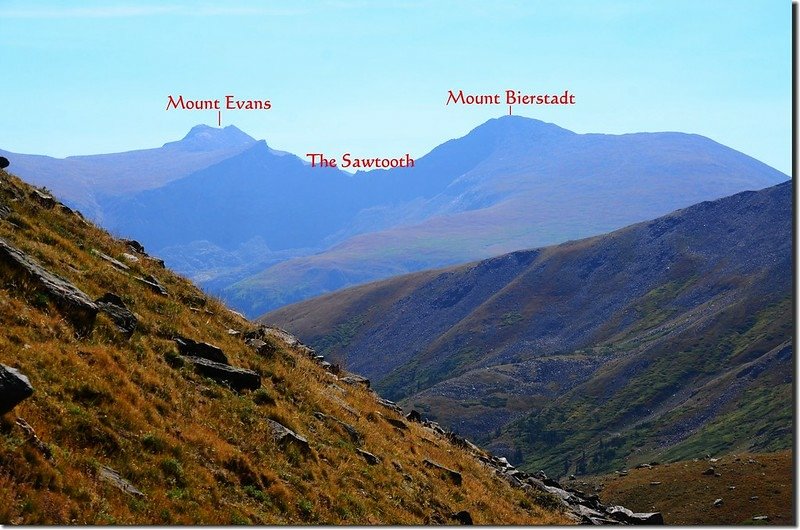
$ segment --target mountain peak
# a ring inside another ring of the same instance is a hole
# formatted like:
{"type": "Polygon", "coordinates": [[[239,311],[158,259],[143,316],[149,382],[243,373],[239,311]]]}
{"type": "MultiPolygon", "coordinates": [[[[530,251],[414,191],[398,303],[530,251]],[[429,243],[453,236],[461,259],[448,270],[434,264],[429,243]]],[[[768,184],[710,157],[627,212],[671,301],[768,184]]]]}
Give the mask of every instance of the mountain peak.
{"type": "Polygon", "coordinates": [[[494,136],[514,135],[535,136],[540,137],[544,136],[571,135],[575,133],[551,123],[536,119],[521,116],[507,115],[490,119],[472,130],[470,134],[477,133],[488,134],[494,136]]]}
{"type": "Polygon", "coordinates": [[[204,124],[200,124],[191,128],[184,138],[178,141],[165,143],[163,147],[169,147],[171,146],[187,150],[211,150],[243,146],[249,145],[256,142],[256,140],[231,124],[223,128],[216,128],[204,124]]]}

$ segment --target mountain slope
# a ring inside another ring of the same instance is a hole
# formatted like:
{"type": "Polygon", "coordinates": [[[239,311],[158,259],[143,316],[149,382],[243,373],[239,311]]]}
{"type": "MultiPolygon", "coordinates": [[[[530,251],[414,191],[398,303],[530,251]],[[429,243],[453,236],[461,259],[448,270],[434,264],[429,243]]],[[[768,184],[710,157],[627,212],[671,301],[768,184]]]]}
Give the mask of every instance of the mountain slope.
{"type": "Polygon", "coordinates": [[[653,453],[681,459],[701,451],[780,449],[790,443],[791,347],[791,211],[791,181],[759,192],[748,192],[700,204],[605,235],[535,250],[517,252],[468,265],[414,274],[353,288],[282,308],[261,319],[281,325],[374,381],[377,389],[508,455],[554,474],[573,469],[604,471],[653,453]]]}
{"type": "Polygon", "coordinates": [[[400,274],[490,257],[522,248],[530,248],[603,233],[699,202],[780,183],[787,176],[745,155],[697,135],[668,132],[615,135],[578,134],[549,123],[517,116],[505,116],[487,121],[460,138],[447,141],[416,160],[415,167],[355,173],[309,167],[303,158],[273,150],[231,126],[221,130],[199,125],[182,140],[149,150],[63,159],[7,154],[15,169],[28,181],[48,187],[117,235],[136,238],[169,265],[252,317],[277,307],[345,287],[400,274]]]}
{"type": "Polygon", "coordinates": [[[105,212],[101,204],[105,197],[122,195],[159,187],[173,180],[178,179],[230,157],[251,146],[256,141],[232,125],[219,130],[201,124],[193,128],[181,141],[167,143],[158,148],[118,153],[82,156],[72,156],[61,159],[36,155],[19,154],[0,150],[0,154],[13,161],[14,171],[28,182],[49,188],[66,202],[94,219],[103,220],[105,212]]]}
{"type": "MultiPolygon", "coordinates": [[[[437,157],[424,177],[446,185],[430,197],[417,193],[417,200],[373,207],[358,215],[355,222],[372,228],[342,241],[325,251],[280,262],[219,292],[227,301],[251,314],[358,283],[414,271],[499,255],[514,250],[551,244],[610,231],[684,207],[750,189],[758,189],[784,181],[786,176],[755,160],[701,136],[677,133],[645,133],[621,135],[576,134],[550,124],[519,117],[503,117],[487,122],[460,139],[448,142],[446,152],[435,151],[420,160],[420,167],[403,174],[412,182],[428,156],[437,157]],[[447,158],[453,166],[466,157],[472,163],[447,174],[449,179],[435,179],[436,171],[445,171],[447,158]]],[[[401,186],[386,189],[386,197],[414,197],[401,186]]],[[[392,174],[375,178],[377,182],[393,178],[392,174]]],[[[361,179],[373,178],[372,172],[361,179]]]]}
{"type": "Polygon", "coordinates": [[[490,456],[428,423],[410,422],[351,375],[323,366],[310,350],[282,331],[255,326],[142,252],[138,245],[116,240],[43,192],[0,170],[0,524],[380,524],[422,524],[471,520],[480,524],[562,524],[576,521],[549,492],[513,486],[499,475],[490,456]]]}

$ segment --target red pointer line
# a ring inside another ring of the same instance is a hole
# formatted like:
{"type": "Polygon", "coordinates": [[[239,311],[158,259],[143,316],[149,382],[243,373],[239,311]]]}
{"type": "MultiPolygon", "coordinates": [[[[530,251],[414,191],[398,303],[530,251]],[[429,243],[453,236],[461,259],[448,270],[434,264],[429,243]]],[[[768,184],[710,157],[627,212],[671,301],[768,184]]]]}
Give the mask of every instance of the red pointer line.
{"type": "Polygon", "coordinates": [[[512,108],[510,104],[509,106],[509,115],[513,114],[512,113],[512,108]]]}

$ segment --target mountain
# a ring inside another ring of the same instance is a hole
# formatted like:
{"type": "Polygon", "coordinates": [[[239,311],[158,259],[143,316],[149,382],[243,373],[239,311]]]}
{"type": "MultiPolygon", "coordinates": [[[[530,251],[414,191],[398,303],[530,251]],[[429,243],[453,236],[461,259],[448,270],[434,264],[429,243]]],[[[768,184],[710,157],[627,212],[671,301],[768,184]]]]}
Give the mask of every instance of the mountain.
{"type": "Polygon", "coordinates": [[[166,263],[246,314],[254,317],[276,307],[356,284],[415,271],[491,257],[522,248],[530,248],[603,233],[702,201],[777,184],[788,177],[745,155],[698,135],[668,132],[617,135],[579,134],[546,122],[517,116],[503,116],[478,126],[463,137],[447,141],[415,161],[414,167],[355,173],[310,167],[304,159],[271,149],[265,141],[256,141],[232,126],[220,130],[198,125],[183,140],[150,150],[58,160],[9,154],[13,169],[29,181],[45,186],[117,235],[135,238],[166,263]]]}
{"type": "Polygon", "coordinates": [[[607,234],[539,249],[516,252],[462,266],[422,272],[356,287],[278,309],[260,320],[283,326],[348,368],[368,376],[378,390],[513,458],[527,469],[543,469],[554,474],[604,472],[654,459],[681,458],[733,450],[773,450],[792,446],[792,182],[700,204],[607,234]]]}
{"type": "Polygon", "coordinates": [[[102,221],[105,217],[101,202],[107,197],[112,197],[160,187],[173,180],[178,179],[230,157],[251,146],[255,140],[232,125],[219,130],[204,125],[197,125],[182,140],[168,143],[158,148],[108,154],[81,156],[72,156],[61,159],[45,156],[21,154],[0,150],[0,154],[12,161],[14,171],[30,183],[48,188],[68,204],[94,219],[102,221]]]}
{"type": "MultiPolygon", "coordinates": [[[[142,251],[137,243],[115,239],[42,190],[34,188],[0,170],[0,523],[48,525],[187,524],[424,524],[461,523],[527,525],[637,519],[561,488],[557,483],[531,477],[428,420],[404,417],[394,404],[377,396],[364,378],[337,369],[285,332],[250,323],[142,251]]],[[[652,520],[658,514],[644,514],[641,520],[652,520]]]]}
{"type": "Polygon", "coordinates": [[[529,248],[602,233],[665,214],[676,209],[750,189],[758,189],[784,181],[788,177],[751,158],[701,136],[677,133],[646,133],[619,135],[579,134],[535,120],[511,116],[491,120],[459,139],[446,143],[419,160],[418,166],[406,172],[371,173],[360,176],[361,181],[373,180],[380,191],[374,205],[360,212],[355,222],[360,231],[332,244],[327,250],[279,262],[220,291],[221,296],[250,315],[286,304],[359,283],[414,271],[489,257],[522,248],[529,248]]]}

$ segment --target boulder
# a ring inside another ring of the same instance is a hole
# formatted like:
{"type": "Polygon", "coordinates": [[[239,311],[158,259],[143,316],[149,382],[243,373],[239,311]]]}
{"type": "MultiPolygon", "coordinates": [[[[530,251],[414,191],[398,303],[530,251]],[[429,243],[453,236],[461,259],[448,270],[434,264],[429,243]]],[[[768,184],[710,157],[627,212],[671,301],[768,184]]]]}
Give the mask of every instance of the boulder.
{"type": "Polygon", "coordinates": [[[10,165],[10,164],[9,160],[5,157],[0,156],[0,169],[4,169],[10,165]]]}
{"type": "Polygon", "coordinates": [[[703,474],[701,475],[709,476],[713,476],[715,473],[715,469],[714,467],[710,467],[701,473],[703,474]]]}
{"type": "Polygon", "coordinates": [[[664,525],[663,515],[659,512],[647,513],[635,513],[628,509],[621,506],[613,506],[606,508],[606,513],[616,520],[624,524],[643,525],[664,525]]]}
{"type": "Polygon", "coordinates": [[[133,497],[137,497],[142,498],[146,496],[143,493],[137,489],[127,480],[121,477],[119,473],[111,468],[106,466],[101,466],[99,470],[99,477],[104,481],[114,486],[123,492],[133,497]]]}
{"type": "Polygon", "coordinates": [[[179,335],[173,339],[177,345],[180,354],[184,356],[190,356],[199,357],[223,364],[227,365],[229,362],[225,354],[220,348],[204,342],[198,342],[188,338],[179,335]]]}
{"type": "Polygon", "coordinates": [[[44,269],[23,252],[0,237],[0,275],[7,277],[19,277],[29,286],[31,291],[45,294],[59,309],[72,324],[80,335],[89,334],[94,324],[98,310],[96,304],[83,292],[66,280],[55,275],[44,269]]]}
{"type": "Polygon", "coordinates": [[[403,414],[402,410],[395,402],[379,397],[377,399],[378,403],[386,408],[391,410],[399,414],[403,414]]]}
{"type": "Polygon", "coordinates": [[[267,357],[271,357],[277,350],[277,349],[274,343],[270,341],[270,342],[257,338],[249,338],[244,341],[251,347],[260,355],[267,357]]]}
{"type": "Polygon", "coordinates": [[[7,413],[11,410],[19,403],[33,394],[33,389],[28,378],[17,370],[0,363],[0,415],[7,413]]]}
{"type": "Polygon", "coordinates": [[[474,525],[471,515],[468,511],[463,510],[458,512],[457,512],[450,515],[450,519],[456,521],[462,525],[474,525]]]}
{"type": "Polygon", "coordinates": [[[53,196],[35,189],[33,189],[31,193],[32,198],[40,205],[45,208],[50,209],[54,207],[57,203],[53,196]]]}
{"type": "Polygon", "coordinates": [[[325,421],[331,421],[341,426],[354,444],[359,445],[363,444],[363,436],[351,425],[332,416],[319,412],[315,412],[314,415],[319,419],[325,421]]]}
{"type": "Polygon", "coordinates": [[[156,278],[151,275],[147,275],[143,277],[135,277],[136,280],[150,288],[154,293],[164,296],[168,296],[168,292],[160,283],[156,278]]]}
{"type": "Polygon", "coordinates": [[[112,293],[107,293],[96,300],[95,303],[101,311],[107,314],[121,331],[129,335],[133,333],[138,323],[138,319],[126,306],[120,297],[112,293]]]}
{"type": "Polygon", "coordinates": [[[266,421],[270,429],[272,437],[278,445],[285,447],[290,444],[295,444],[304,452],[310,451],[310,446],[307,439],[301,436],[282,424],[272,419],[267,419],[266,421]]]}
{"type": "Polygon", "coordinates": [[[380,459],[373,454],[364,450],[356,448],[356,452],[364,458],[369,465],[376,465],[380,463],[380,459]]]}
{"type": "Polygon", "coordinates": [[[633,516],[634,524],[647,525],[664,525],[665,523],[662,514],[659,512],[653,512],[651,513],[634,513],[633,516]]]}
{"type": "Polygon", "coordinates": [[[128,246],[132,251],[142,255],[147,255],[143,246],[140,242],[132,239],[122,239],[121,242],[128,246]]]}
{"type": "Polygon", "coordinates": [[[121,271],[126,272],[130,271],[130,267],[125,264],[102,252],[92,248],[92,254],[96,255],[116,268],[121,271]]]}
{"type": "Polygon", "coordinates": [[[255,372],[250,370],[239,368],[209,360],[201,357],[191,356],[183,356],[183,358],[192,363],[197,372],[209,378],[227,385],[237,391],[248,389],[254,390],[259,388],[261,384],[260,376],[255,372]]]}
{"type": "Polygon", "coordinates": [[[401,420],[394,418],[388,417],[384,417],[385,421],[386,421],[393,426],[399,429],[403,430],[407,430],[408,428],[407,424],[401,420]]]}
{"type": "Polygon", "coordinates": [[[612,524],[618,524],[617,520],[610,519],[603,514],[591,508],[581,505],[577,505],[574,512],[574,513],[579,516],[581,524],[597,525],[612,524]]]}
{"type": "Polygon", "coordinates": [[[412,409],[406,416],[406,420],[413,422],[418,422],[418,423],[422,421],[422,418],[421,414],[417,411],[412,409]]]}
{"type": "Polygon", "coordinates": [[[427,458],[423,460],[423,464],[427,467],[435,469],[442,472],[456,485],[460,486],[463,480],[462,475],[458,472],[454,470],[450,469],[427,458]]]}
{"type": "Polygon", "coordinates": [[[346,376],[340,377],[340,381],[353,386],[359,385],[363,385],[367,388],[370,388],[370,383],[369,379],[368,379],[356,374],[349,374],[346,376]]]}

